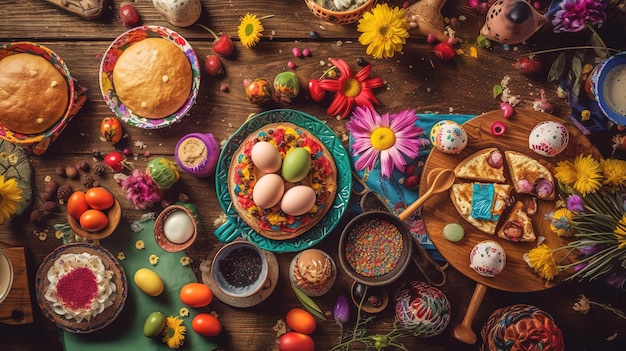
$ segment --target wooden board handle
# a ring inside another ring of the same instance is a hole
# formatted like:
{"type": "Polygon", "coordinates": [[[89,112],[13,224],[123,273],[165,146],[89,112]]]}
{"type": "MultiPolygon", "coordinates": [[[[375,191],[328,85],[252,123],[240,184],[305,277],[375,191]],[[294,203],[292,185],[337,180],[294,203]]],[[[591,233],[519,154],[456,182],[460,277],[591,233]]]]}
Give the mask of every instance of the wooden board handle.
{"type": "Polygon", "coordinates": [[[487,290],[487,286],[479,283],[477,283],[470,301],[468,308],[460,325],[456,326],[453,332],[453,336],[457,339],[468,344],[475,344],[477,340],[477,336],[472,329],[472,322],[478,311],[487,290]]]}

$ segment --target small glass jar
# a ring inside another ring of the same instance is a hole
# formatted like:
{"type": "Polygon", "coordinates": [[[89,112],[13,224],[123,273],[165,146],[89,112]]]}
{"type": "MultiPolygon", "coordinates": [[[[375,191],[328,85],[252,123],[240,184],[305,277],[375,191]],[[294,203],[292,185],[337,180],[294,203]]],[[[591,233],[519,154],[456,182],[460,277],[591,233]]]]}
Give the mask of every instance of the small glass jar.
{"type": "Polygon", "coordinates": [[[212,134],[192,133],[180,139],[175,148],[175,157],[178,164],[183,170],[197,177],[201,178],[210,176],[214,174],[220,152],[220,148],[218,143],[212,134]]]}

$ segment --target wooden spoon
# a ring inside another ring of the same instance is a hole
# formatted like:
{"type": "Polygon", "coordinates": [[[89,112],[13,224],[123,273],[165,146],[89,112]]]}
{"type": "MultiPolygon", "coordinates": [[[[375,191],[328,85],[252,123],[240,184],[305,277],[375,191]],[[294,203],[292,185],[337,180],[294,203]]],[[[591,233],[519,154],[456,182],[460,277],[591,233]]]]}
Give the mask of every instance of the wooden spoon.
{"type": "MultiPolygon", "coordinates": [[[[428,198],[433,195],[448,190],[453,184],[456,178],[454,171],[450,169],[443,169],[436,175],[429,186],[428,190],[423,194],[414,202],[398,215],[401,221],[405,221],[418,209],[419,209],[428,198]]],[[[426,178],[430,177],[433,172],[432,170],[426,178]]]]}

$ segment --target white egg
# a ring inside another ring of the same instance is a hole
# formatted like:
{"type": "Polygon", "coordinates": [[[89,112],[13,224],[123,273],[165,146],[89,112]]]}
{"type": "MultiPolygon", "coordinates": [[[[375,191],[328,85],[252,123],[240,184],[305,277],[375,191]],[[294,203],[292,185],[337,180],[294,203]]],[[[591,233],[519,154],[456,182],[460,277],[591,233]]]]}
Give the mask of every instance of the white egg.
{"type": "Polygon", "coordinates": [[[567,147],[569,140],[569,133],[566,127],[560,123],[552,121],[544,121],[536,125],[529,134],[529,148],[541,156],[554,157],[563,151],[567,147]]]}
{"type": "Polygon", "coordinates": [[[163,227],[164,233],[168,240],[172,242],[177,244],[181,244],[186,242],[193,236],[194,232],[193,220],[186,212],[179,210],[173,212],[165,219],[163,227]]]}
{"type": "Polygon", "coordinates": [[[271,208],[280,202],[284,192],[284,182],[281,176],[275,173],[271,173],[263,176],[257,181],[253,188],[252,195],[253,202],[259,207],[263,209],[271,208]]]}
{"type": "Polygon", "coordinates": [[[310,211],[313,207],[315,205],[316,197],[315,191],[309,186],[305,185],[299,185],[293,187],[286,191],[281,201],[281,210],[288,215],[296,216],[304,214],[310,211]]]}
{"type": "Polygon", "coordinates": [[[506,254],[504,248],[498,243],[492,240],[485,240],[480,242],[474,246],[470,254],[470,267],[479,274],[486,277],[493,277],[501,273],[505,266],[506,262],[506,254]]]}
{"type": "Polygon", "coordinates": [[[251,158],[254,165],[261,171],[265,173],[272,173],[276,172],[281,169],[282,163],[282,159],[280,154],[277,148],[272,144],[268,142],[264,141],[259,141],[252,147],[251,152],[251,158]]]}

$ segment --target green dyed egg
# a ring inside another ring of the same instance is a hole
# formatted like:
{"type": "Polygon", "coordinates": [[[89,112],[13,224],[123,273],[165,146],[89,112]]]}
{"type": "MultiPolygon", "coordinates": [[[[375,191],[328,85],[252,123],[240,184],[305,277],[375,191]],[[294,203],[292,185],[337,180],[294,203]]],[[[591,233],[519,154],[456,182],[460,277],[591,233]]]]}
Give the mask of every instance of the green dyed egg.
{"type": "Polygon", "coordinates": [[[283,160],[281,172],[284,179],[289,182],[298,182],[305,178],[309,173],[311,166],[311,157],[309,153],[305,148],[297,147],[288,152],[283,160]]]}
{"type": "Polygon", "coordinates": [[[464,232],[464,228],[460,225],[457,223],[449,223],[444,226],[443,231],[443,235],[446,240],[453,242],[457,242],[463,239],[465,233],[464,232]]]}
{"type": "Polygon", "coordinates": [[[150,314],[147,318],[144,324],[144,335],[149,338],[151,338],[161,334],[166,325],[166,316],[162,312],[156,311],[150,314]]]}
{"type": "Polygon", "coordinates": [[[274,90],[278,92],[282,95],[292,99],[298,96],[300,87],[298,78],[296,74],[292,72],[281,72],[275,77],[274,82],[274,90]]]}

